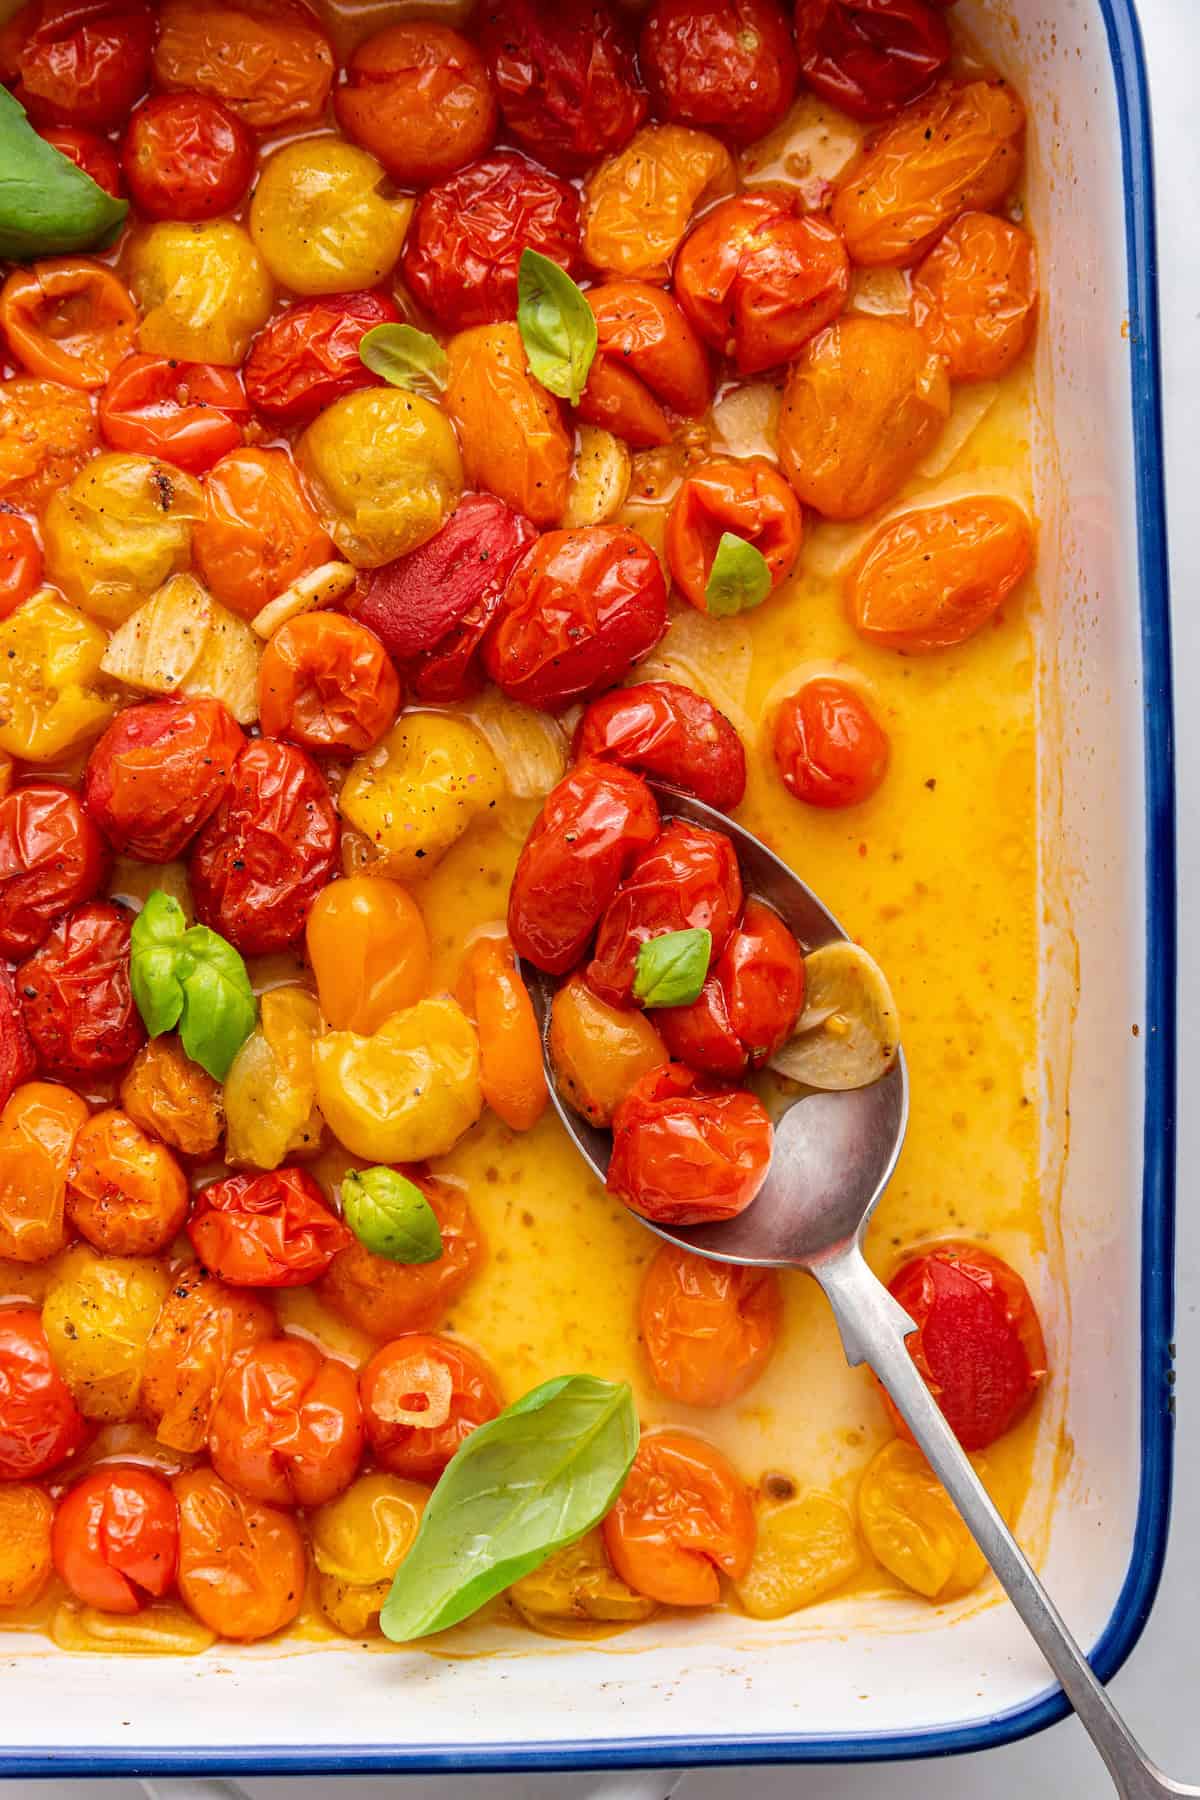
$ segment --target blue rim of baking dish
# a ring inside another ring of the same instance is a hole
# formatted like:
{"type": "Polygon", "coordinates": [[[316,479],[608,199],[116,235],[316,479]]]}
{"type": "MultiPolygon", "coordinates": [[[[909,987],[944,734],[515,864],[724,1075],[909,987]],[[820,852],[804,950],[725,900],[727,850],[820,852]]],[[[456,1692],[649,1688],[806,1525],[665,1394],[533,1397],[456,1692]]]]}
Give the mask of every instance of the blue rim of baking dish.
{"type": "MultiPolygon", "coordinates": [[[[1161,1576],[1168,1534],[1173,1456],[1173,1312],[1176,1091],[1176,871],[1170,628],[1164,489],[1153,158],[1144,53],[1133,0],[1098,0],[1109,42],[1118,102],[1122,147],[1143,676],[1146,797],[1147,970],[1144,1026],[1145,1115],[1143,1128],[1141,1465],[1137,1519],[1128,1572],[1110,1619],[1089,1660],[1099,1677],[1108,1682],[1133,1650],[1148,1619],[1161,1576]]],[[[312,1746],[15,1749],[0,1753],[0,1777],[177,1774],[329,1774],[542,1771],[909,1759],[982,1750],[1018,1740],[1057,1722],[1069,1709],[1057,1686],[1029,1702],[967,1725],[879,1735],[659,1737],[522,1743],[312,1746]]]]}

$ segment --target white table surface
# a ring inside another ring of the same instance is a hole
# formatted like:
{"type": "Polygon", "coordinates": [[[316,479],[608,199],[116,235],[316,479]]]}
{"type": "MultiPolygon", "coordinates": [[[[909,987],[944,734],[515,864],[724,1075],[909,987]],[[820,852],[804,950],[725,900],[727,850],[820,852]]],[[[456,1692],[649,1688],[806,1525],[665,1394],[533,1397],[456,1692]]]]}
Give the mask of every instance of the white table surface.
{"type": "MultiPolygon", "coordinates": [[[[1178,744],[1181,914],[1200,902],[1200,510],[1194,488],[1200,469],[1195,423],[1200,414],[1200,213],[1196,201],[1196,77],[1200,67],[1200,9],[1195,0],[1139,0],[1151,82],[1156,144],[1178,744]]],[[[1181,1108],[1178,1258],[1178,1450],[1173,1529],[1166,1571],[1153,1617],[1130,1662],[1113,1683],[1113,1694],[1155,1759],[1177,1779],[1200,1783],[1200,1702],[1198,1698],[1197,1601],[1200,1596],[1200,1379],[1200,1208],[1187,1173],[1200,1163],[1200,1108],[1181,1108]]],[[[1035,1739],[976,1757],[861,1767],[696,1771],[685,1781],[685,1800],[729,1800],[736,1794],[759,1800],[874,1800],[951,1800],[968,1794],[975,1800],[1106,1800],[1111,1790],[1081,1730],[1070,1720],[1035,1739]]],[[[516,1800],[573,1800],[595,1784],[556,1774],[550,1777],[264,1780],[245,1784],[253,1800],[516,1800]]],[[[1181,939],[1181,1090],[1188,1093],[1200,1067],[1200,936],[1185,929],[1181,939]]],[[[138,1782],[0,1781],[2,1800],[143,1800],[138,1782]]]]}

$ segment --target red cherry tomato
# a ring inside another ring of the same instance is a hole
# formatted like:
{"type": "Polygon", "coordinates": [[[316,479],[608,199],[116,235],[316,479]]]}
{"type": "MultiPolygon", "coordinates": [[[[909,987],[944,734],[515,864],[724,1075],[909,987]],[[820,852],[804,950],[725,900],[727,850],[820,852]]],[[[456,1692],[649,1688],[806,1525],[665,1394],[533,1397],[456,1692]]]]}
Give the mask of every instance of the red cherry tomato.
{"type": "Polygon", "coordinates": [[[230,1366],[221,1382],[209,1424],[208,1449],[216,1472],[251,1498],[278,1505],[320,1506],[347,1488],[357,1471],[364,1444],[363,1422],[355,1373],[347,1364],[325,1357],[307,1341],[282,1338],[257,1345],[230,1366]]]}
{"type": "Polygon", "coordinates": [[[252,134],[221,102],[204,94],[160,94],[144,102],[131,117],[122,145],[122,164],[132,197],[140,211],[152,219],[188,221],[206,220],[231,211],[241,201],[255,173],[255,146],[252,134]]]}
{"type": "Polygon", "coordinates": [[[773,735],[775,762],[783,783],[796,798],[812,805],[830,808],[860,804],[877,790],[886,773],[890,753],[888,737],[860,693],[850,684],[830,677],[813,679],[781,704],[776,714],[773,735]]]}
{"type": "MultiPolygon", "coordinates": [[[[1025,1283],[1010,1264],[968,1243],[948,1243],[929,1250],[904,1263],[889,1283],[890,1292],[915,1321],[918,1330],[906,1340],[915,1363],[964,1448],[982,1451],[1013,1427],[1027,1411],[1046,1374],[1046,1353],[1040,1322],[1025,1283]]],[[[885,1394],[897,1430],[905,1437],[912,1436],[885,1394]]]]}
{"type": "Polygon", "coordinates": [[[523,248],[533,248],[573,273],[580,256],[579,202],[575,189],[514,152],[502,152],[472,163],[420,197],[406,236],[402,262],[405,280],[418,301],[446,328],[456,330],[516,316],[518,265],[523,248]]]}
{"type": "Polygon", "coordinates": [[[669,1398],[688,1406],[717,1407],[736,1399],[758,1378],[771,1358],[782,1320],[783,1302],[778,1276],[771,1270],[727,1264],[664,1243],[646,1272],[639,1299],[638,1320],[641,1338],[656,1388],[669,1398]]]}
{"type": "Polygon", "coordinates": [[[638,949],[652,938],[664,933],[690,929],[708,929],[712,936],[712,958],[719,958],[742,907],[742,883],[734,847],[723,833],[675,819],[666,825],[657,840],[637,857],[600,919],[593,958],[586,969],[588,986],[610,1006],[630,1005],[638,949]]]}
{"type": "Polygon", "coordinates": [[[284,623],[272,636],[263,654],[259,671],[260,726],[265,734],[291,740],[314,752],[335,751],[360,752],[374,746],[394,722],[400,703],[400,683],[383,643],[366,626],[341,614],[312,610],[284,623]]]}
{"type": "Polygon", "coordinates": [[[247,395],[255,410],[280,423],[304,424],[339,397],[380,381],[361,360],[359,346],[364,333],[377,325],[399,321],[399,310],[390,296],[374,290],[308,299],[292,305],[265,326],[252,343],[242,370],[247,395]]]}
{"type": "Polygon", "coordinates": [[[760,1068],[790,1036],[804,1004],[805,966],[799,945],[778,914],[759,900],[749,899],[740,922],[706,980],[700,997],[689,1006],[656,1010],[654,1019],[672,1058],[701,1072],[736,1081],[748,1067],[760,1068]]]}
{"type": "Polygon", "coordinates": [[[176,1499],[167,1483],[144,1468],[103,1468],[84,1476],[59,1503],[52,1530],[52,1552],[55,1569],[72,1594],[86,1605],[111,1614],[138,1613],[149,1597],[162,1597],[174,1583],[178,1560],[179,1525],[176,1499]]]}
{"type": "Polygon", "coordinates": [[[26,1306],[0,1306],[0,1479],[21,1480],[36,1478],[57,1466],[82,1445],[87,1435],[87,1425],[52,1360],[38,1309],[26,1306]]]}
{"type": "Polygon", "coordinates": [[[926,0],[797,0],[795,22],[801,71],[808,86],[830,103],[855,117],[867,120],[884,119],[924,94],[948,65],[951,45],[946,23],[926,0]]]}
{"type": "Polygon", "coordinates": [[[39,135],[78,167],[103,189],[115,198],[120,198],[123,193],[120,164],[116,151],[106,139],[94,132],[67,127],[45,127],[39,130],[39,135]]]}
{"type": "Polygon", "coordinates": [[[376,1461],[387,1470],[410,1480],[434,1482],[473,1429],[498,1415],[503,1405],[496,1379],[481,1357],[461,1343],[432,1334],[414,1334],[400,1337],[380,1349],[361,1372],[360,1389],[367,1433],[376,1461]]]}
{"type": "Polygon", "coordinates": [[[422,187],[442,178],[486,151],[496,131],[497,106],[480,49],[456,30],[425,18],[387,26],[356,47],[347,65],[345,84],[334,91],[334,113],[343,131],[377,157],[394,181],[403,186],[422,187]]]}
{"type": "Polygon", "coordinates": [[[43,562],[40,544],[33,526],[18,513],[0,510],[0,619],[7,618],[41,583],[43,562]]]}
{"type": "Polygon", "coordinates": [[[285,1167],[268,1173],[230,1175],[199,1191],[186,1229],[200,1263],[234,1287],[283,1287],[309,1284],[325,1272],[335,1255],[353,1241],[351,1233],[327,1205],[315,1181],[302,1169],[285,1167]]]}
{"type": "Polygon", "coordinates": [[[577,728],[574,743],[575,758],[606,758],[687,791],[717,810],[730,811],[741,802],[746,784],[746,755],[733,724],[706,698],[685,685],[656,680],[614,690],[590,703],[577,728]]]}
{"type": "Polygon", "coordinates": [[[319,769],[301,749],[269,737],[250,741],[235,760],[231,786],[196,841],[191,860],[191,879],[198,918],[250,955],[286,949],[302,936],[309,903],[335,873],[339,844],[339,825],[333,801],[319,769]]]}
{"type": "Polygon", "coordinates": [[[633,49],[625,27],[605,0],[491,0],[483,16],[481,43],[508,132],[524,149],[544,163],[567,174],[582,174],[590,165],[624,147],[646,115],[647,98],[638,78],[633,49]]]}
{"type": "Polygon", "coordinates": [[[705,350],[677,303],[664,290],[642,281],[616,281],[588,290],[586,297],[597,323],[597,351],[578,409],[578,417],[610,430],[637,448],[670,443],[674,429],[668,411],[690,418],[703,414],[712,400],[712,377],[705,350]]]}
{"type": "Polygon", "coordinates": [[[643,27],[640,46],[642,66],[657,116],[723,133],[737,143],[747,143],[765,134],[783,118],[795,94],[798,71],[796,53],[789,24],[777,0],[655,0],[643,27]]]}
{"type": "Polygon", "coordinates": [[[615,1112],[612,1129],[612,1153],[605,1186],[631,1210],[652,1222],[682,1226],[708,1223],[735,1217],[753,1201],[769,1171],[773,1128],[762,1104],[747,1091],[714,1086],[678,1063],[669,1063],[642,1076],[615,1112]]]}
{"type": "Polygon", "coordinates": [[[0,954],[14,960],[25,956],[45,941],[54,920],[66,909],[92,898],[104,884],[110,862],[98,830],[72,790],[56,782],[34,781],[22,785],[0,799],[0,954]]]}
{"type": "Polygon", "coordinates": [[[16,978],[25,1024],[42,1068],[49,1073],[89,1075],[119,1068],[129,1061],[145,1039],[145,1031],[133,998],[130,982],[130,915],[121,907],[104,901],[90,901],[61,916],[42,946],[18,968],[16,978]]]}
{"type": "Polygon", "coordinates": [[[121,711],[95,744],[84,775],[84,798],[88,813],[116,851],[155,863],[176,860],[217,808],[228,789],[236,757],[247,740],[221,702],[203,699],[191,701],[150,701],[121,711]]]}
{"type": "Polygon", "coordinates": [[[634,860],[659,834],[658,810],[651,791],[639,776],[612,764],[583,760],[551,791],[521,853],[510,890],[507,931],[517,953],[548,973],[565,974],[578,961],[602,914],[634,860]]]}
{"type": "Polygon", "coordinates": [[[801,508],[789,483],[766,458],[755,456],[742,461],[724,457],[700,465],[685,476],[668,515],[665,548],[672,579],[692,606],[707,612],[706,588],[721,539],[727,531],[752,544],[765,558],[775,588],[793,571],[800,549],[803,529],[801,508]]]}
{"type": "Polygon", "coordinates": [[[605,1544],[616,1571],[628,1585],[665,1605],[710,1606],[719,1600],[721,1574],[740,1580],[750,1567],[757,1535],[749,1491],[723,1453],[690,1432],[670,1428],[644,1435],[626,1483],[603,1524],[605,1544]]]}
{"type": "Polygon", "coordinates": [[[241,444],[243,425],[249,420],[250,408],[235,370],[206,364],[191,364],[156,356],[133,354],[120,363],[99,398],[99,425],[106,442],[116,450],[160,457],[192,473],[200,473],[241,444]]]}
{"type": "Polygon", "coordinates": [[[32,1077],[36,1070],[36,1057],[24,1022],[12,975],[0,965],[0,1111],[6,1105],[15,1088],[32,1077]]]}
{"type": "Polygon", "coordinates": [[[667,626],[666,588],[659,561],[643,538],[624,525],[599,525],[545,533],[523,559],[508,584],[499,612],[482,648],[488,676],[511,698],[546,710],[557,710],[614,684],[659,641],[667,626]]]}
{"type": "Polygon", "coordinates": [[[147,85],[156,18],[147,0],[33,0],[14,17],[0,41],[0,73],[35,125],[63,125],[105,130],[122,124],[147,85]]]}

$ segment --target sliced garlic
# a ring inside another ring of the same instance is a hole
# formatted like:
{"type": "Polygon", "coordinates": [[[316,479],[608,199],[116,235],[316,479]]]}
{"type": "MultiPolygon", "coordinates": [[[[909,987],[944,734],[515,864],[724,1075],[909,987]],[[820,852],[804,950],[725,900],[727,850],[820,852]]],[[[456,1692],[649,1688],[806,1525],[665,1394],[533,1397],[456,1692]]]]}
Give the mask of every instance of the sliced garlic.
{"type": "Polygon", "coordinates": [[[114,631],[99,667],[106,674],[146,693],[165,695],[177,693],[203,651],[211,628],[214,603],[202,585],[191,575],[177,574],[160,587],[114,631]]]}
{"type": "Polygon", "coordinates": [[[261,643],[249,624],[226,609],[214,603],[209,633],[199,657],[180,685],[179,693],[189,698],[211,698],[222,702],[240,725],[253,724],[259,717],[258,680],[261,643]]]}
{"type": "Polygon", "coordinates": [[[627,444],[603,428],[586,425],[579,428],[577,450],[561,524],[565,528],[590,526],[610,522],[625,503],[632,477],[632,459],[627,444]]]}
{"type": "Polygon", "coordinates": [[[805,958],[806,986],[805,1007],[792,1037],[770,1061],[769,1067],[791,1080],[824,1090],[845,1090],[866,1086],[883,1076],[894,1064],[899,1044],[899,1018],[895,1002],[882,970],[866,952],[853,943],[839,941],[817,949],[805,958]]]}
{"type": "Polygon", "coordinates": [[[516,799],[543,799],[565,774],[570,743],[559,722],[545,713],[506,698],[497,689],[489,688],[462,710],[489,743],[503,772],[509,793],[516,799]]]}
{"type": "Polygon", "coordinates": [[[263,607],[251,621],[253,631],[261,638],[268,639],[287,621],[306,611],[332,605],[355,585],[356,569],[345,561],[329,561],[300,576],[263,607]]]}

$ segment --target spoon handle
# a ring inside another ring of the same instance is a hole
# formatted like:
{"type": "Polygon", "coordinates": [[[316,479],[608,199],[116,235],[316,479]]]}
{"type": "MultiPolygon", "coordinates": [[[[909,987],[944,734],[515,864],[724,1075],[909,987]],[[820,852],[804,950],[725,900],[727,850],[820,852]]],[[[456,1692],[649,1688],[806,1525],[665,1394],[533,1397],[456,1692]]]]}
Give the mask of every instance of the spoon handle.
{"type": "Polygon", "coordinates": [[[912,1360],[905,1341],[915,1325],[868,1266],[859,1248],[855,1244],[808,1265],[832,1304],[849,1364],[866,1363],[882,1382],[1050,1666],[1109,1769],[1118,1793],[1128,1800],[1160,1800],[1164,1796],[1200,1796],[1200,1788],[1180,1785],[1161,1774],[1150,1762],[1089,1667],[1083,1653],[979,1479],[912,1360]]]}

